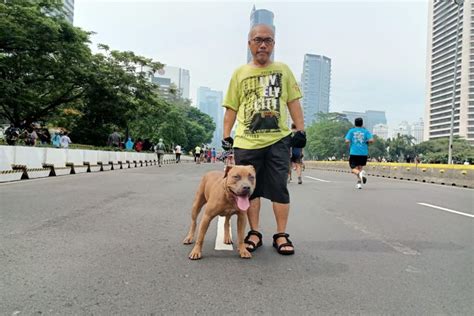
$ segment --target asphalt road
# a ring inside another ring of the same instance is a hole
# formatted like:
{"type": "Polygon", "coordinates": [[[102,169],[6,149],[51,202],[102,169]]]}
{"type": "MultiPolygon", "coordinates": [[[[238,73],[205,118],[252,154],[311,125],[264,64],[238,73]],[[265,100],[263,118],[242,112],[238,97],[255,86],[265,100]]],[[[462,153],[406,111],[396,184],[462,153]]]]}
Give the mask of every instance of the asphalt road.
{"type": "MultiPolygon", "coordinates": [[[[276,227],[269,202],[264,202],[261,213],[264,244],[250,260],[240,259],[236,251],[215,250],[217,219],[213,222],[206,237],[202,260],[192,261],[186,257],[192,248],[181,243],[188,229],[192,199],[200,178],[205,171],[222,168],[222,164],[210,165],[183,164],[150,167],[25,181],[0,185],[0,315],[78,315],[265,314],[291,315],[302,314],[392,314],[416,315],[451,314],[474,315],[474,267],[473,212],[474,190],[381,178],[370,178],[363,190],[356,190],[353,175],[326,171],[306,170],[303,184],[290,183],[292,203],[288,230],[295,245],[296,255],[287,257],[277,254],[270,241],[276,227]]],[[[234,240],[236,236],[234,219],[232,223],[234,240]]]]}

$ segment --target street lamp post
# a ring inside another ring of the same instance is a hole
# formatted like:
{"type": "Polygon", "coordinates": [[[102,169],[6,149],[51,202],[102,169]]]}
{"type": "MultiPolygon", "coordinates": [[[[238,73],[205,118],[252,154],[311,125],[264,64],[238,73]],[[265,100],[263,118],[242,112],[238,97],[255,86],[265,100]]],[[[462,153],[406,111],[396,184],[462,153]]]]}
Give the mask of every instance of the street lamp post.
{"type": "Polygon", "coordinates": [[[452,151],[453,143],[454,121],[455,109],[456,87],[457,73],[458,59],[459,39],[460,29],[459,24],[461,11],[463,4],[463,0],[453,0],[458,7],[457,14],[456,26],[457,24],[456,37],[455,51],[454,56],[455,56],[454,69],[453,82],[452,103],[451,113],[450,130],[448,150],[448,164],[452,164],[452,151]]]}

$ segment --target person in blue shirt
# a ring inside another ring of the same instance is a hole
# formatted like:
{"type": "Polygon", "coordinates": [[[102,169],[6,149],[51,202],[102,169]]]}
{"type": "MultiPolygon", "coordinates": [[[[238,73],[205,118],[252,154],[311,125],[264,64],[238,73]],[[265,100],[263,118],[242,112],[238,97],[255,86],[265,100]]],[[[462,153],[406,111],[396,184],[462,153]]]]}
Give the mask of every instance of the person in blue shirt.
{"type": "Polygon", "coordinates": [[[128,139],[126,143],[125,144],[125,148],[128,152],[129,151],[133,150],[134,144],[134,143],[130,137],[128,137],[128,139]]]}
{"type": "Polygon", "coordinates": [[[362,188],[362,183],[367,183],[367,177],[365,172],[362,168],[366,165],[368,153],[368,144],[373,143],[373,136],[368,130],[363,127],[363,118],[356,118],[354,124],[355,122],[355,127],[349,130],[345,137],[345,141],[350,147],[350,151],[349,164],[353,174],[355,174],[357,178],[357,188],[360,189],[362,188]]]}

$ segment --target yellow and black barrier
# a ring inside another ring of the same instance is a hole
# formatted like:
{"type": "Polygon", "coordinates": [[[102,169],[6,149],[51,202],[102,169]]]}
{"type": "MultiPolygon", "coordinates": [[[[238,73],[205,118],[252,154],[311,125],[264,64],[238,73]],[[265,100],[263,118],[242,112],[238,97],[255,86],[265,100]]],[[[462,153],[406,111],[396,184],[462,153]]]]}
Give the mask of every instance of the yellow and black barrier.
{"type": "MultiPolygon", "coordinates": [[[[464,187],[470,188],[474,188],[474,165],[459,165],[437,164],[394,163],[385,163],[369,162],[365,168],[368,175],[380,177],[439,184],[464,187]]],[[[308,168],[340,172],[351,172],[349,165],[347,161],[306,161],[304,165],[308,168]]]]}

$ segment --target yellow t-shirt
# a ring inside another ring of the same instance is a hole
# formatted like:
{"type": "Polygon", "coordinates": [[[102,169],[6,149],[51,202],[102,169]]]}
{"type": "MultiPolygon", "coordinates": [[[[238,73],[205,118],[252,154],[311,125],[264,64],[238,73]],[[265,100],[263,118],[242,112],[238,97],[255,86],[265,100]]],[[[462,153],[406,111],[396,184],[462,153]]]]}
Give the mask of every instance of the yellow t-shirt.
{"type": "Polygon", "coordinates": [[[234,147],[246,149],[257,149],[269,146],[292,133],[287,124],[288,111],[287,103],[302,97],[299,87],[292,72],[286,64],[275,62],[264,68],[258,68],[247,65],[240,66],[233,74],[223,103],[224,107],[229,108],[237,112],[237,126],[234,143],[234,147]]]}

